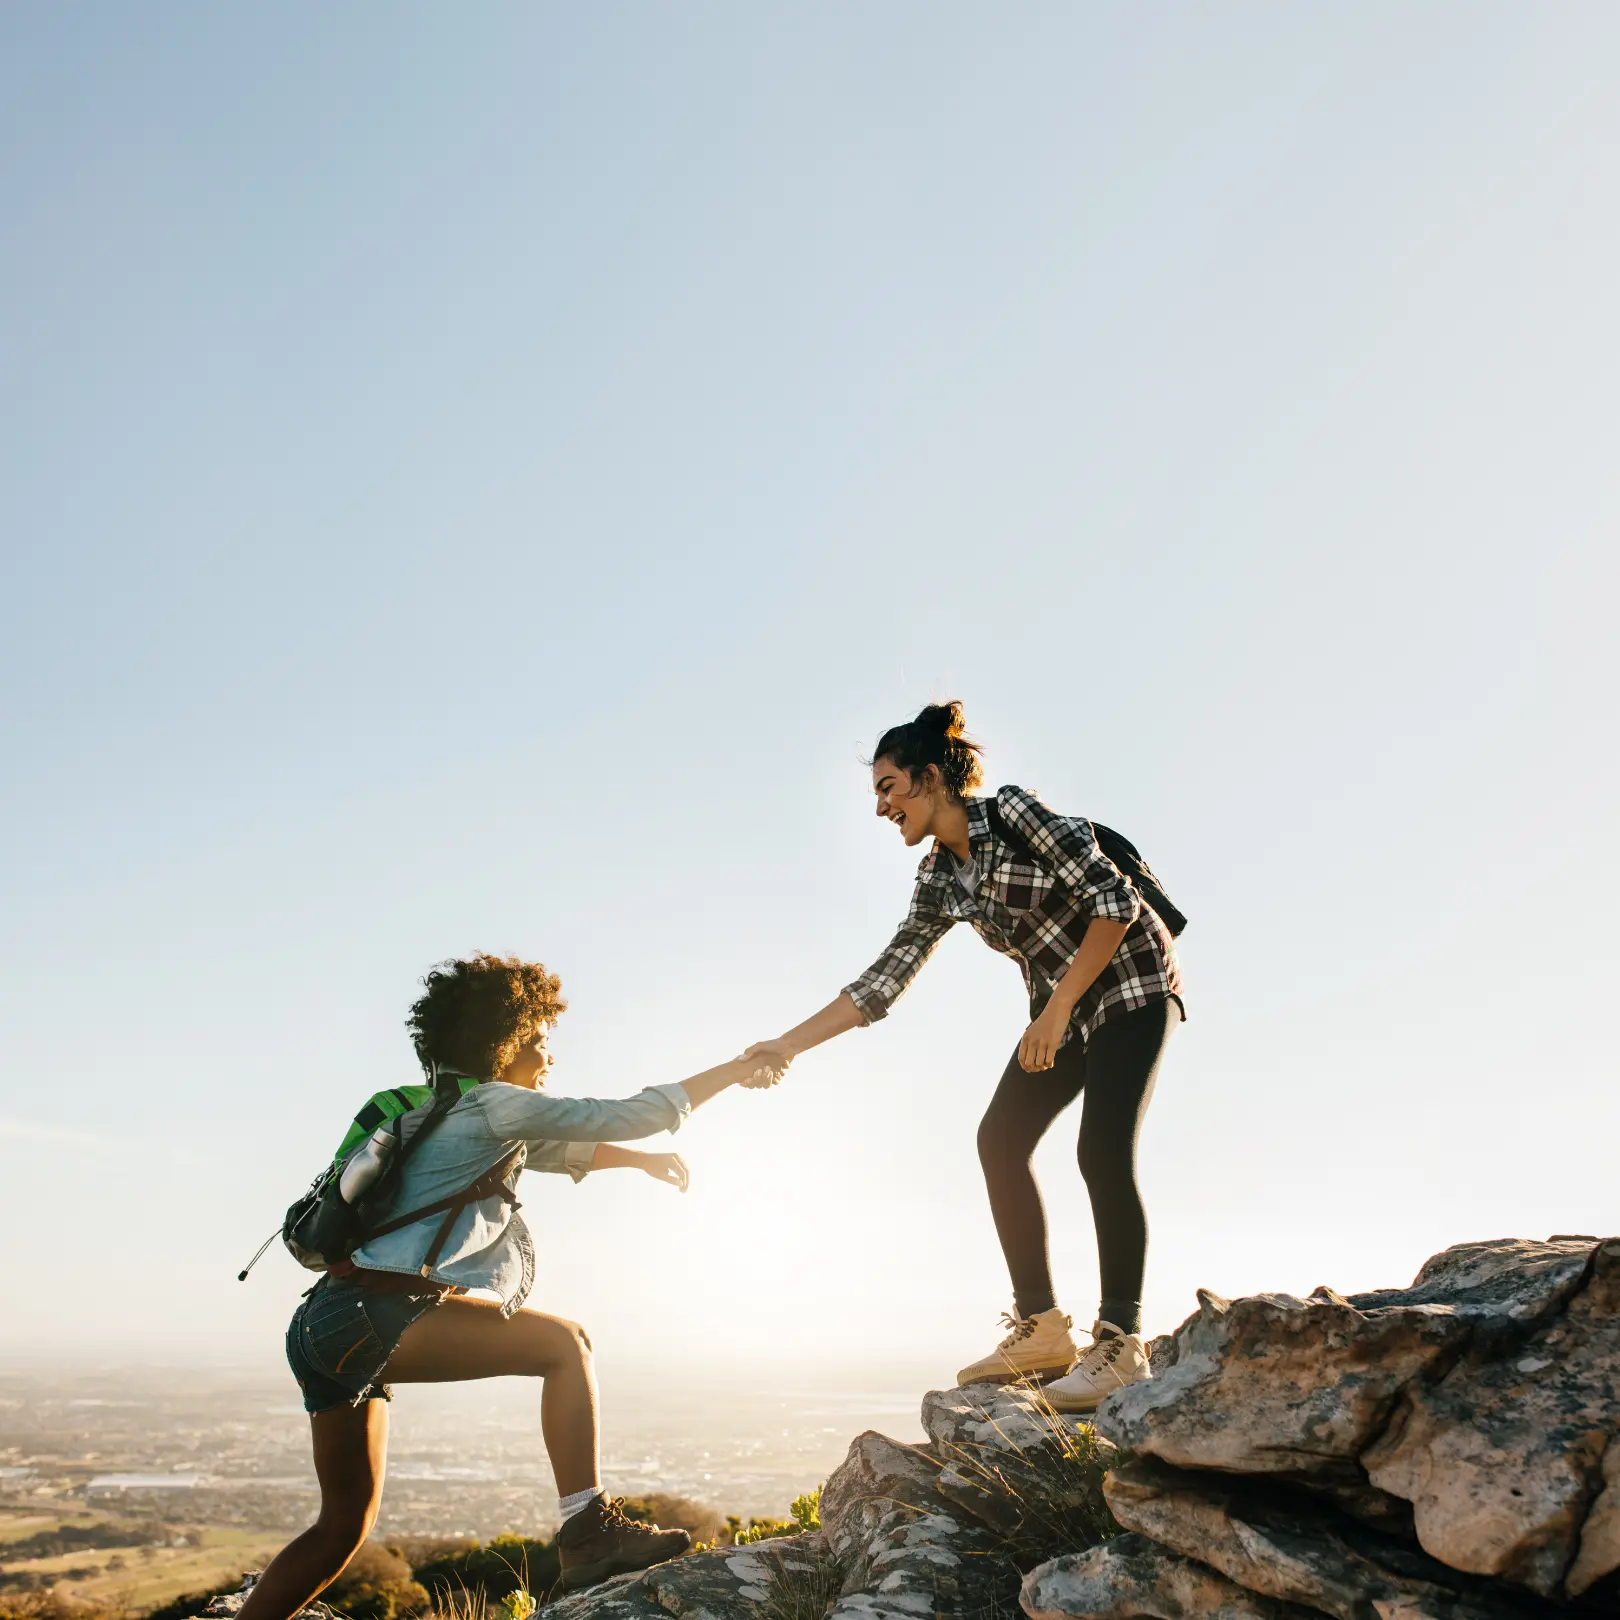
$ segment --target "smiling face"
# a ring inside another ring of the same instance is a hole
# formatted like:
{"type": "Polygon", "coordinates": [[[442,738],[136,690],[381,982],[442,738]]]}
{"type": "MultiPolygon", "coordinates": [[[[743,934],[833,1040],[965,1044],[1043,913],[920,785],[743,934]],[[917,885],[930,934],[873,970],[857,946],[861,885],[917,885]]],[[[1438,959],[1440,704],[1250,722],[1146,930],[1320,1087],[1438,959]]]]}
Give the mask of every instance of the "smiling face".
{"type": "Polygon", "coordinates": [[[528,1047],[521,1048],[516,1056],[496,1078],[501,1081],[529,1089],[541,1089],[554,1059],[547,1046],[547,1029],[542,1027],[536,1040],[528,1047]]]}
{"type": "Polygon", "coordinates": [[[931,765],[916,779],[909,773],[897,767],[891,758],[883,757],[874,762],[872,770],[873,787],[876,797],[876,815],[899,826],[906,846],[913,847],[932,834],[941,792],[937,782],[938,771],[931,765]]]}

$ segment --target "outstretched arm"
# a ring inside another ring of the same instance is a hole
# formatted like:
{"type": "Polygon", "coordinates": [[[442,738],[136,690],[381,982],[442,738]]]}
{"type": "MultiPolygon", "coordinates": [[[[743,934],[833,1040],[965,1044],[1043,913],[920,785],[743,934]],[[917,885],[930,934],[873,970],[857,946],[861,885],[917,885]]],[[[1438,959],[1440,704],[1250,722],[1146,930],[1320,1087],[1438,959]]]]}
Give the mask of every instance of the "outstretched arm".
{"type": "Polygon", "coordinates": [[[689,1184],[689,1170],[680,1155],[672,1153],[649,1153],[610,1143],[596,1144],[591,1164],[592,1171],[617,1168],[638,1169],[664,1184],[672,1185],[685,1193],[689,1184]]]}
{"type": "Polygon", "coordinates": [[[731,1086],[751,1077],[760,1066],[759,1060],[737,1058],[678,1083],[649,1087],[634,1098],[619,1100],[555,1097],[513,1086],[491,1086],[483,1106],[494,1134],[505,1141],[622,1142],[678,1129],[688,1113],[731,1086]]]}
{"type": "Polygon", "coordinates": [[[872,966],[825,1007],[779,1037],[756,1044],[743,1054],[744,1060],[761,1060],[776,1065],[786,1065],[792,1058],[843,1033],[886,1016],[891,1005],[899,998],[956,920],[938,909],[926,879],[920,876],[907,916],[882,954],[872,966]]]}
{"type": "Polygon", "coordinates": [[[773,1040],[756,1043],[743,1054],[744,1060],[756,1060],[781,1068],[796,1056],[860,1025],[865,1021],[852,997],[846,992],[841,992],[833,1001],[806,1020],[773,1040]]]}

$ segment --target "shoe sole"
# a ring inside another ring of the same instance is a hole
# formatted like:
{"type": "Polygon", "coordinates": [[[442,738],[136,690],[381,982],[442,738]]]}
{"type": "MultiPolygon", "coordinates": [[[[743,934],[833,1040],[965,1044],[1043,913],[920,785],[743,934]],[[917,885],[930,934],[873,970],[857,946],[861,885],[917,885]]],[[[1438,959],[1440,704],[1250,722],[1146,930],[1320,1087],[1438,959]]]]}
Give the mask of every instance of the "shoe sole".
{"type": "Polygon", "coordinates": [[[1047,1391],[1046,1398],[1053,1410],[1067,1415],[1093,1413],[1109,1396],[1121,1389],[1133,1387],[1137,1383],[1147,1382],[1147,1379],[1137,1379],[1127,1383],[1122,1382],[1117,1388],[1091,1396],[1077,1396],[1047,1391]]]}
{"type": "Polygon", "coordinates": [[[562,1573],[558,1582],[558,1591],[572,1592],[584,1589],[620,1575],[635,1573],[652,1568],[681,1556],[681,1553],[672,1553],[641,1562],[631,1559],[606,1559],[562,1573]]]}
{"type": "Polygon", "coordinates": [[[1049,1391],[1046,1398],[1054,1411],[1067,1415],[1093,1413],[1107,1396],[1101,1395],[1090,1397],[1081,1397],[1052,1395],[1049,1391]]]}
{"type": "Polygon", "coordinates": [[[986,1370],[978,1373],[969,1368],[959,1375],[956,1387],[963,1387],[982,1382],[991,1382],[1004,1385],[1027,1381],[1032,1381],[1044,1384],[1065,1375],[1073,1362],[1037,1368],[986,1370]]]}

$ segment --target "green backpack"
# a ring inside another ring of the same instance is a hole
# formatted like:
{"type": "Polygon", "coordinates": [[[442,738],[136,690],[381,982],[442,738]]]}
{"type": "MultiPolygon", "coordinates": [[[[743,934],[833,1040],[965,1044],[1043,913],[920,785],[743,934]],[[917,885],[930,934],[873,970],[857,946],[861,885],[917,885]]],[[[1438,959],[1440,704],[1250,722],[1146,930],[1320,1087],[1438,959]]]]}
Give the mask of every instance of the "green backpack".
{"type": "Polygon", "coordinates": [[[442,1211],[446,1215],[421,1271],[428,1276],[462,1207],[476,1199],[498,1194],[515,1203],[504,1182],[522,1149],[515,1151],[465,1189],[429,1205],[379,1223],[375,1216],[386,1207],[406,1161],[466,1093],[481,1083],[472,1077],[443,1075],[441,1085],[406,1085],[375,1093],[354,1116],[330,1165],[324,1166],[238,1276],[244,1281],[278,1234],[294,1258],[308,1270],[326,1271],[343,1262],[364,1242],[442,1211]],[[372,1145],[375,1137],[380,1168],[359,1192],[344,1196],[345,1169],[372,1145]]]}

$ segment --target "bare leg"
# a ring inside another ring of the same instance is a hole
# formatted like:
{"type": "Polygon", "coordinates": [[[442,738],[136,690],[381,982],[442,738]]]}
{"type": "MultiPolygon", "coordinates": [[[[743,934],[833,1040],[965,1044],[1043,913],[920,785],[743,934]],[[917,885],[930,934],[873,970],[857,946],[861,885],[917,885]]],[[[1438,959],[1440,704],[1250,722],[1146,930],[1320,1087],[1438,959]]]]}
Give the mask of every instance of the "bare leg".
{"type": "Polygon", "coordinates": [[[598,1485],[597,1397],[590,1343],[579,1324],[525,1309],[504,1320],[492,1303],[456,1297],[448,1299],[410,1325],[388,1363],[382,1379],[393,1384],[456,1381],[502,1376],[538,1376],[544,1380],[541,1407],[542,1433],[560,1494],[566,1496],[598,1485]]]}
{"type": "Polygon", "coordinates": [[[287,1620],[335,1579],[364,1541],[375,1523],[383,1487],[388,1429],[388,1403],[370,1399],[356,1408],[345,1405],[311,1415],[315,1467],[322,1496],[317,1522],[284,1548],[272,1561],[245,1600],[238,1620],[287,1620]]]}

